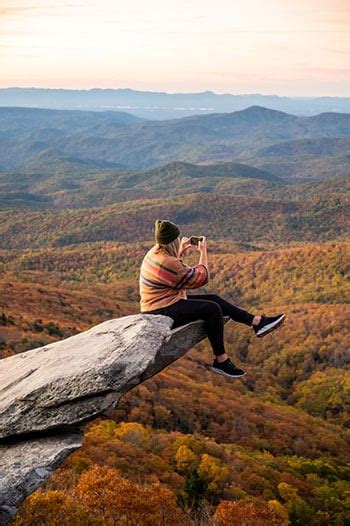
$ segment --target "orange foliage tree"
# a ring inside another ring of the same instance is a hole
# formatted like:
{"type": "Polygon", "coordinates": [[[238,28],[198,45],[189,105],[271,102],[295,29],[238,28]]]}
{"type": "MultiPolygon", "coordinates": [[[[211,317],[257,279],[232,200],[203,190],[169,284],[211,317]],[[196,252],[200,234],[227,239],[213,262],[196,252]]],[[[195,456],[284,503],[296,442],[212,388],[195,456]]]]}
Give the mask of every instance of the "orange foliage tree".
{"type": "Polygon", "coordinates": [[[274,508],[265,505],[252,503],[253,502],[238,502],[222,501],[216,509],[213,519],[215,526],[288,526],[288,519],[282,513],[278,513],[274,508]]]}

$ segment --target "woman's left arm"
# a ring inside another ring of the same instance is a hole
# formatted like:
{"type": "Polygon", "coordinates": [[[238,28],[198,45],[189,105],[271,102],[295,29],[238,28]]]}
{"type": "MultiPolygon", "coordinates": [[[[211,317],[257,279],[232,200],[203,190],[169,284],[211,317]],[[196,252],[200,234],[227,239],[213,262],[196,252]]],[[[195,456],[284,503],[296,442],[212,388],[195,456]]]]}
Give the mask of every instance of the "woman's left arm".
{"type": "Polygon", "coordinates": [[[186,237],[182,237],[181,242],[180,240],[179,257],[180,258],[185,255],[186,255],[186,251],[188,251],[188,249],[192,247],[192,244],[190,242],[190,238],[186,237]]]}

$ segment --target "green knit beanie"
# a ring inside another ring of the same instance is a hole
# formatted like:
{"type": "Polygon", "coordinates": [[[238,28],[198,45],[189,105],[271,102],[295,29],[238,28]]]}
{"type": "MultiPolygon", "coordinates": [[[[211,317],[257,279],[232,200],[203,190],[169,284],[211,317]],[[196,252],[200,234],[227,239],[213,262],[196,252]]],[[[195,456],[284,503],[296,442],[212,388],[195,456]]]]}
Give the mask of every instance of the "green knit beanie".
{"type": "Polygon", "coordinates": [[[167,244],[175,240],[179,235],[180,231],[176,224],[172,223],[171,221],[158,219],[155,222],[155,238],[157,243],[162,244],[167,244]]]}

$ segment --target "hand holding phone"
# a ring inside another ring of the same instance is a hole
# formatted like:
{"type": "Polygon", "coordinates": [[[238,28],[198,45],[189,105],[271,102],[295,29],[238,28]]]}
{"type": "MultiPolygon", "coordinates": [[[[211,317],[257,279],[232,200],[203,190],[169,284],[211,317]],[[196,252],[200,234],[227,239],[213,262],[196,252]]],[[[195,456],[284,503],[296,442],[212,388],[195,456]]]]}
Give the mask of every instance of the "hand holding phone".
{"type": "Polygon", "coordinates": [[[190,238],[186,237],[182,237],[181,242],[180,240],[179,257],[181,257],[187,255],[188,255],[189,252],[192,246],[191,241],[190,243],[190,238]]]}
{"type": "Polygon", "coordinates": [[[191,236],[190,239],[190,243],[195,246],[198,246],[199,242],[202,241],[203,237],[204,236],[191,236]]]}
{"type": "Polygon", "coordinates": [[[205,253],[206,254],[207,247],[206,244],[206,237],[202,236],[201,235],[198,245],[198,249],[201,253],[205,253]]]}

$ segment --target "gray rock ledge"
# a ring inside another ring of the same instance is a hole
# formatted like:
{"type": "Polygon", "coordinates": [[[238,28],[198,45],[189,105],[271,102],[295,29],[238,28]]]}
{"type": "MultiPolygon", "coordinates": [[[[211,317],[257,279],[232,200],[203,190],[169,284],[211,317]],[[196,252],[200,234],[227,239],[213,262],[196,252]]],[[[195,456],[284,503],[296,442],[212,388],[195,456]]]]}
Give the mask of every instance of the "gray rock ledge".
{"type": "Polygon", "coordinates": [[[82,438],[82,434],[72,434],[66,436],[50,437],[29,441],[23,441],[7,446],[0,446],[0,456],[1,460],[0,469],[0,525],[6,524],[15,514],[19,505],[25,497],[34,491],[70,453],[81,446],[82,438]]]}
{"type": "Polygon", "coordinates": [[[74,450],[80,447],[82,440],[82,424],[96,417],[117,404],[122,395],[135,386],[156,374],[183,355],[194,345],[206,337],[202,319],[171,330],[173,321],[170,317],[159,315],[135,314],[103,322],[83,332],[62,340],[1,360],[0,367],[0,525],[6,524],[15,513],[21,501],[39,486],[62,461],[74,450]]]}

